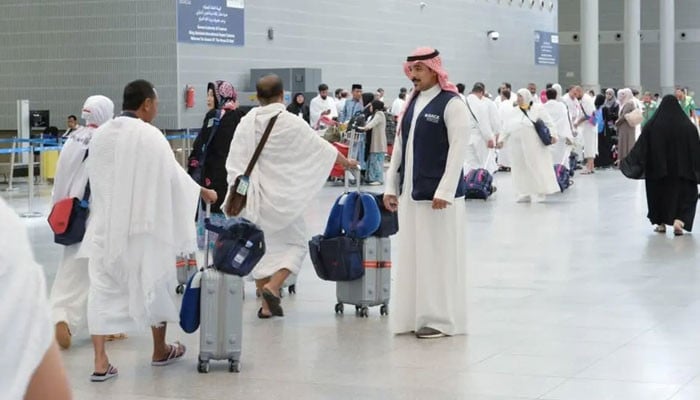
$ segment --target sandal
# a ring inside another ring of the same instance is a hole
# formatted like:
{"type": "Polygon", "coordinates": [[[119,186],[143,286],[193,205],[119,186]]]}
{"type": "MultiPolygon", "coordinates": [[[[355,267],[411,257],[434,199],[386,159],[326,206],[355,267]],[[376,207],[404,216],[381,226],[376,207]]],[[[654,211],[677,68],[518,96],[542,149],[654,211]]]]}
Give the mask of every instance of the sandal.
{"type": "Polygon", "coordinates": [[[153,366],[166,366],[178,360],[184,356],[186,351],[186,347],[177,341],[172,345],[168,345],[170,350],[168,356],[164,359],[156,361],[152,361],[151,364],[153,366]]]}
{"type": "Polygon", "coordinates": [[[582,175],[586,175],[592,174],[596,173],[592,170],[585,170],[580,173],[582,175]]]}
{"type": "Polygon", "coordinates": [[[93,372],[93,373],[90,377],[90,381],[93,382],[103,382],[115,377],[118,376],[118,371],[115,367],[110,364],[109,364],[107,368],[106,372],[102,373],[93,372]]]}
{"type": "Polygon", "coordinates": [[[107,335],[106,337],[106,341],[110,342],[111,341],[119,340],[123,340],[128,338],[127,334],[123,333],[120,333],[118,334],[107,335]]]}
{"type": "Polygon", "coordinates": [[[658,225],[654,228],[654,232],[659,233],[666,233],[666,227],[662,225],[658,225]]]}
{"type": "Polygon", "coordinates": [[[263,298],[267,303],[271,313],[272,313],[272,316],[279,316],[281,317],[285,315],[281,306],[281,299],[273,294],[269,289],[263,288],[262,294],[263,298]]]}
{"type": "Polygon", "coordinates": [[[268,315],[263,313],[263,309],[261,306],[257,313],[257,317],[260,319],[268,319],[272,317],[272,315],[268,315]]]}
{"type": "Polygon", "coordinates": [[[64,350],[70,348],[72,339],[72,334],[68,325],[66,321],[61,321],[55,324],[55,334],[56,340],[60,347],[64,350]]]}
{"type": "Polygon", "coordinates": [[[673,225],[674,229],[674,235],[677,236],[681,236],[685,233],[683,231],[684,225],[684,223],[683,222],[679,220],[675,220],[673,225]]]}

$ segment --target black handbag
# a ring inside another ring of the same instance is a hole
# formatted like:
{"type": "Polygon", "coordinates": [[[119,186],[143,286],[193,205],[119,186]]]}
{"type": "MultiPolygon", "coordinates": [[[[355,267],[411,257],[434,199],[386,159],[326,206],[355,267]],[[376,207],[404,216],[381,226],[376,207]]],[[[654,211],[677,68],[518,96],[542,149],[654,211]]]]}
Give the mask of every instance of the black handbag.
{"type": "Polygon", "coordinates": [[[525,109],[520,108],[523,113],[533,125],[540,139],[545,146],[548,146],[552,144],[552,139],[551,132],[542,119],[538,119],[535,121],[531,120],[525,109]]]}
{"type": "Polygon", "coordinates": [[[352,281],[360,278],[364,276],[365,270],[363,264],[363,240],[342,236],[330,238],[324,238],[321,234],[313,237],[309,243],[309,252],[312,263],[317,274],[321,279],[329,281],[352,281]]]}

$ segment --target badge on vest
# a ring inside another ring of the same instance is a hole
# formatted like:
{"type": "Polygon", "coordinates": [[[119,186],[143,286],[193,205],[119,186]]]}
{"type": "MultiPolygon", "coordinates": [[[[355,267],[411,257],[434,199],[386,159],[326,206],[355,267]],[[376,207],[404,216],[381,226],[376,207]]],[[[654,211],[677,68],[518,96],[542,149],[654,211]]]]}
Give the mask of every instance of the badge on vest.
{"type": "Polygon", "coordinates": [[[426,113],[424,116],[425,120],[432,123],[437,124],[440,122],[440,116],[435,114],[426,113]]]}

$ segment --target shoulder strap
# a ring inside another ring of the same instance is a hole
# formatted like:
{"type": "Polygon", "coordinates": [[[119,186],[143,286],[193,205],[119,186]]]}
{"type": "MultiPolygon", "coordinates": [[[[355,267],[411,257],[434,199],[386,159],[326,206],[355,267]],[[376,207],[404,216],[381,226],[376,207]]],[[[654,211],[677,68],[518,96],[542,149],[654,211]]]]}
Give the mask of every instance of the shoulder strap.
{"type": "MultiPolygon", "coordinates": [[[[89,199],[91,192],[89,179],[88,178],[82,199],[83,201],[87,201],[89,199]]],[[[83,163],[86,160],[89,154],[89,149],[86,149],[83,159],[83,163]]]]}
{"type": "Polygon", "coordinates": [[[467,105],[469,111],[472,116],[476,122],[478,125],[479,123],[479,122],[477,118],[473,112],[473,111],[468,100],[468,97],[465,97],[465,102],[467,105]]]}
{"type": "Polygon", "coordinates": [[[215,115],[215,123],[213,123],[206,143],[204,149],[206,150],[209,146],[213,139],[218,129],[221,119],[223,116],[223,110],[218,109],[220,110],[216,110],[215,115]]]}
{"type": "Polygon", "coordinates": [[[272,117],[268,123],[263,135],[248,165],[244,174],[246,176],[250,176],[252,170],[256,163],[265,144],[268,139],[272,129],[280,113],[272,117]]]}
{"type": "Polygon", "coordinates": [[[530,122],[534,124],[533,125],[535,124],[535,120],[534,122],[529,116],[526,110],[522,108],[518,107],[523,113],[530,122]]]}

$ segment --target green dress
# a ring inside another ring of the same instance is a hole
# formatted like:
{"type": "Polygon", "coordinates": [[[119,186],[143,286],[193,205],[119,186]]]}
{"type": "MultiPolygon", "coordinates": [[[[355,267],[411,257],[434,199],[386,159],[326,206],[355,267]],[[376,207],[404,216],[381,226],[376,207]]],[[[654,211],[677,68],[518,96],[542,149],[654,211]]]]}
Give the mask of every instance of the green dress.
{"type": "Polygon", "coordinates": [[[655,113],[658,106],[657,102],[653,101],[649,102],[651,103],[643,103],[643,119],[642,126],[646,125],[646,124],[651,118],[654,114],[655,113]]]}

